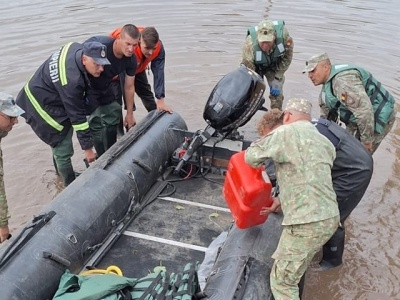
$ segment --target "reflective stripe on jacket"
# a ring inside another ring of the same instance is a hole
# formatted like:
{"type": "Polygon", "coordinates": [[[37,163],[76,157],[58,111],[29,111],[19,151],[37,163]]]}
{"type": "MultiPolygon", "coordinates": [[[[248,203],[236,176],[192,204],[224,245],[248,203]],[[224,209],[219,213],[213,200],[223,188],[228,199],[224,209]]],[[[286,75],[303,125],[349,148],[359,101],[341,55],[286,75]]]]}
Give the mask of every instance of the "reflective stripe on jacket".
{"type": "Polygon", "coordinates": [[[17,98],[17,102],[26,112],[22,115],[41,139],[52,147],[57,146],[59,142],[63,140],[72,125],[76,133],[82,149],[89,149],[93,147],[93,143],[86,116],[84,96],[89,81],[86,72],[82,63],[82,45],[77,43],[69,43],[64,46],[52,54],[39,68],[20,92],[17,98]]]}

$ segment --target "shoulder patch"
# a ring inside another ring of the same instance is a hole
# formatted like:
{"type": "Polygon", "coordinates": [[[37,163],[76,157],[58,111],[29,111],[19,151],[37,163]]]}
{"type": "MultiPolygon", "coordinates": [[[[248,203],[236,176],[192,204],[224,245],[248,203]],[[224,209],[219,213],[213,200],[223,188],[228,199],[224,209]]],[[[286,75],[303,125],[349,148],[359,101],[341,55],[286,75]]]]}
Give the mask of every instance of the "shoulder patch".
{"type": "Polygon", "coordinates": [[[340,101],[344,103],[346,103],[347,95],[347,93],[346,92],[342,92],[340,97],[340,101]]]}
{"type": "Polygon", "coordinates": [[[287,47],[288,47],[292,46],[293,42],[293,40],[290,36],[286,41],[286,43],[285,43],[287,47]]]}
{"type": "Polygon", "coordinates": [[[344,104],[349,106],[353,105],[355,101],[354,100],[353,98],[348,96],[347,92],[342,92],[340,97],[340,101],[344,104]]]}

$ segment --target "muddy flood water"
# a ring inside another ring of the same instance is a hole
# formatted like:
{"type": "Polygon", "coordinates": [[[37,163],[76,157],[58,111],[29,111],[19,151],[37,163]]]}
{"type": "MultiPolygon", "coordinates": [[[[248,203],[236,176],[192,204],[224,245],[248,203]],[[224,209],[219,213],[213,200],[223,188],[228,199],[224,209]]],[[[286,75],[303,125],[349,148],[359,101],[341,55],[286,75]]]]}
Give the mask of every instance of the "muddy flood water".
{"type": "MultiPolygon", "coordinates": [[[[316,118],[319,112],[317,101],[320,88],[314,87],[309,79],[301,72],[307,58],[314,54],[326,51],[334,63],[343,62],[359,65],[371,72],[395,97],[398,112],[400,97],[400,36],[399,5],[397,0],[298,0],[260,1],[256,0],[200,1],[157,0],[145,2],[122,0],[117,1],[93,0],[85,1],[15,0],[1,3],[0,32],[3,42],[0,52],[0,90],[16,95],[39,65],[55,50],[69,41],[81,42],[92,35],[107,34],[112,30],[127,23],[157,28],[166,50],[166,102],[184,118],[192,131],[206,126],[202,118],[203,107],[213,87],[220,78],[238,66],[247,28],[256,24],[264,18],[283,19],[294,41],[294,60],[286,73],[285,102],[292,97],[304,97],[313,101],[313,113],[316,118]]],[[[366,299],[371,300],[400,299],[400,209],[399,205],[400,171],[400,122],[398,113],[394,128],[374,155],[374,174],[370,185],[363,199],[347,221],[347,241],[343,266],[327,272],[308,271],[305,299],[366,299]]],[[[15,233],[59,193],[59,183],[52,164],[50,148],[38,139],[29,126],[20,118],[20,122],[2,142],[4,161],[6,191],[11,213],[10,227],[15,233]]],[[[259,111],[243,130],[247,139],[256,139],[255,125],[260,116],[259,111]]],[[[78,171],[84,170],[83,154],[76,142],[74,165],[78,171]]],[[[147,113],[139,100],[136,117],[139,121],[147,113]]]]}

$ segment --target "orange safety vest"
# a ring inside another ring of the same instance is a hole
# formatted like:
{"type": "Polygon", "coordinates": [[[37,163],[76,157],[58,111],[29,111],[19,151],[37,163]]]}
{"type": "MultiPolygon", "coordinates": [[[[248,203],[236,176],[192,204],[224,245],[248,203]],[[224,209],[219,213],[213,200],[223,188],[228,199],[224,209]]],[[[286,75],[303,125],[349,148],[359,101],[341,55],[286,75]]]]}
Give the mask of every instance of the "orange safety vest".
{"type": "MultiPolygon", "coordinates": [[[[143,54],[140,48],[140,46],[135,47],[134,52],[135,55],[137,60],[137,65],[136,74],[143,72],[147,67],[150,62],[156,58],[159,54],[161,49],[161,44],[159,40],[156,45],[156,46],[155,50],[151,56],[146,58],[143,54]]],[[[112,33],[111,31],[110,36],[115,39],[119,38],[122,28],[117,28],[112,33]]],[[[138,27],[140,33],[145,28],[143,27],[138,27]]]]}

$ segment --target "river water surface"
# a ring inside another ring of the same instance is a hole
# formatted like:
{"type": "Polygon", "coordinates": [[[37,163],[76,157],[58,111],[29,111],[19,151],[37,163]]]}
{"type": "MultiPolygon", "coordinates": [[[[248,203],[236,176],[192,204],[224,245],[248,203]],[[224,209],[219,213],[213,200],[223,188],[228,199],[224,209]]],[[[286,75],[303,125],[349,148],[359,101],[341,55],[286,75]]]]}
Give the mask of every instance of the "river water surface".
{"type": "MultiPolygon", "coordinates": [[[[21,0],[7,1],[1,0],[0,29],[3,45],[0,49],[0,90],[16,95],[39,65],[57,48],[70,41],[80,42],[93,35],[104,34],[127,23],[157,27],[167,52],[166,73],[166,102],[184,118],[192,131],[206,126],[202,118],[203,107],[213,87],[220,78],[238,66],[247,28],[256,24],[264,18],[283,19],[294,41],[295,49],[293,62],[286,73],[285,100],[294,97],[306,97],[314,102],[313,113],[316,118],[319,112],[317,102],[320,87],[314,87],[308,78],[301,73],[307,57],[326,50],[334,63],[342,62],[360,65],[370,71],[395,97],[397,110],[400,97],[400,36],[399,5],[397,0],[284,0],[270,1],[248,0],[190,1],[168,0],[142,1],[122,0],[116,1],[94,0],[81,1],[21,0]]],[[[400,182],[400,126],[398,122],[374,155],[374,175],[365,197],[347,221],[347,240],[343,266],[327,272],[320,272],[314,269],[308,271],[305,299],[400,299],[400,210],[398,205],[400,182]]],[[[14,231],[19,229],[59,193],[59,184],[52,165],[50,148],[40,141],[22,119],[9,136],[2,140],[6,190],[11,213],[10,228],[14,231]]],[[[248,139],[256,139],[255,126],[260,112],[242,129],[248,139]]],[[[73,159],[77,170],[84,170],[83,153],[76,143],[76,153],[73,159]]],[[[146,113],[139,102],[136,117],[139,121],[146,113]]]]}

